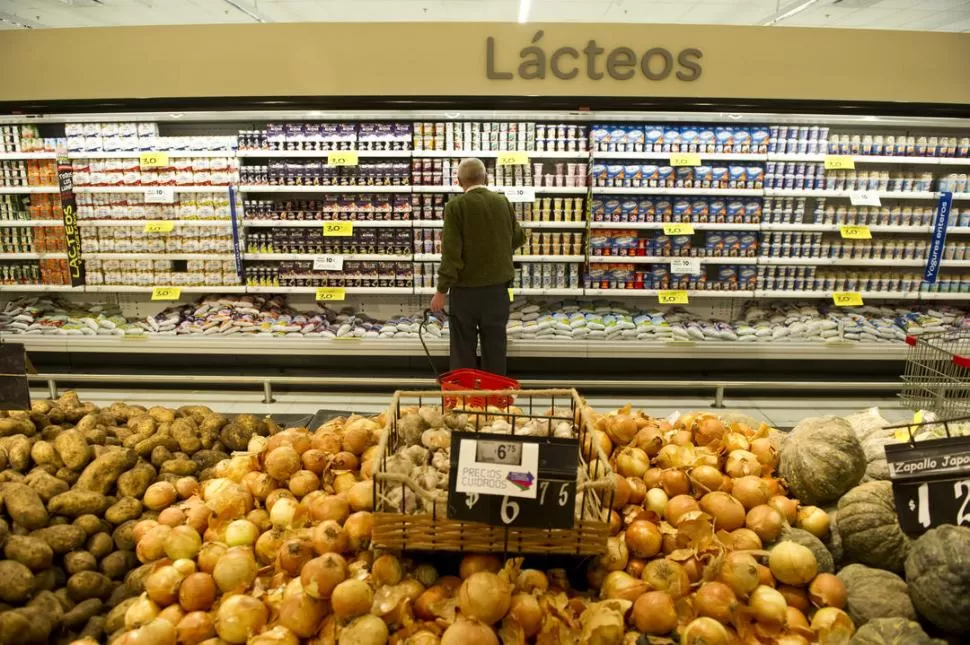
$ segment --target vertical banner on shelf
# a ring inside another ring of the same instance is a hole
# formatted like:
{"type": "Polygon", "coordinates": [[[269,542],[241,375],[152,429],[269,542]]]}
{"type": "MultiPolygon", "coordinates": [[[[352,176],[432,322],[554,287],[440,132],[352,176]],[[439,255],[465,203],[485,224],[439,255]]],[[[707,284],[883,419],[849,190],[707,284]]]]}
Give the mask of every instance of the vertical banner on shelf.
{"type": "Polygon", "coordinates": [[[229,186],[229,204],[230,208],[233,246],[237,276],[241,285],[245,285],[244,274],[239,239],[239,224],[236,201],[238,192],[233,186],[229,186]]]}
{"type": "Polygon", "coordinates": [[[944,248],[953,196],[951,192],[942,192],[939,199],[933,228],[927,263],[924,275],[924,281],[931,284],[936,282],[944,252],[944,248]]]}
{"type": "Polygon", "coordinates": [[[62,218],[65,231],[68,268],[72,287],[77,287],[85,285],[85,268],[81,253],[81,238],[77,218],[77,207],[73,187],[73,172],[72,165],[65,151],[58,150],[57,166],[62,218]]]}

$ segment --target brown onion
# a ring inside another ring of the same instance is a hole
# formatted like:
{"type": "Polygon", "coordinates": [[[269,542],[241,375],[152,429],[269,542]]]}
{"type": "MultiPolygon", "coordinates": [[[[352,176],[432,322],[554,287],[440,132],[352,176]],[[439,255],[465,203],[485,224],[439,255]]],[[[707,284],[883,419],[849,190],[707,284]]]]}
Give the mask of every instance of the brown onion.
{"type": "Polygon", "coordinates": [[[731,588],[724,583],[713,581],[701,585],[694,595],[694,605],[699,615],[712,618],[728,625],[738,607],[737,596],[731,588]]]}
{"type": "Polygon", "coordinates": [[[832,642],[843,642],[855,633],[855,625],[849,616],[843,610],[833,607],[824,607],[817,610],[811,620],[811,629],[827,638],[832,642]]]}
{"type": "Polygon", "coordinates": [[[279,552],[285,540],[286,533],[280,530],[270,529],[261,534],[254,545],[254,549],[257,560],[260,564],[267,565],[275,562],[279,552]]]}
{"type": "Polygon", "coordinates": [[[224,593],[233,593],[245,591],[256,578],[258,567],[251,549],[244,547],[230,547],[218,560],[212,572],[212,576],[220,590],[224,593]]]}
{"type": "MultiPolygon", "coordinates": [[[[452,594],[445,586],[439,585],[433,585],[424,591],[415,602],[414,607],[414,612],[417,617],[424,620],[433,620],[437,617],[443,602],[450,598],[452,594]]],[[[364,610],[370,611],[370,603],[364,610]]]]}
{"type": "Polygon", "coordinates": [[[807,593],[804,588],[791,585],[782,584],[777,587],[777,591],[781,593],[789,607],[793,607],[803,612],[807,612],[810,607],[809,598],[807,593]]]}
{"type": "Polygon", "coordinates": [[[354,471],[359,470],[359,466],[360,462],[357,456],[348,451],[341,451],[332,457],[330,464],[330,468],[335,471],[354,471]]]}
{"type": "Polygon", "coordinates": [[[200,550],[197,560],[199,570],[211,574],[214,569],[217,562],[228,550],[228,546],[222,543],[214,542],[210,542],[204,544],[200,550]]]}
{"type": "Polygon", "coordinates": [[[159,525],[158,521],[150,519],[142,520],[136,523],[132,529],[132,537],[136,544],[153,528],[159,525]]]}
{"type": "Polygon", "coordinates": [[[771,497],[769,484],[764,478],[749,475],[733,480],[732,486],[731,495],[741,502],[746,510],[768,503],[771,497]]]}
{"type": "Polygon", "coordinates": [[[311,449],[317,449],[326,454],[331,455],[335,454],[341,450],[342,442],[342,438],[336,433],[331,430],[316,431],[311,438],[311,449]]]}
{"type": "Polygon", "coordinates": [[[358,456],[362,454],[373,442],[373,434],[370,429],[362,427],[350,427],[348,424],[348,428],[343,435],[342,447],[344,451],[348,451],[358,456]]]}
{"type": "Polygon", "coordinates": [[[193,477],[186,476],[178,479],[174,485],[178,494],[181,499],[187,499],[197,493],[199,489],[199,482],[193,477]]]}
{"type": "Polygon", "coordinates": [[[631,491],[629,499],[629,503],[638,506],[642,505],[645,499],[647,491],[647,487],[641,478],[627,478],[627,481],[630,486],[631,491]]]}
{"type": "Polygon", "coordinates": [[[370,547],[371,533],[373,526],[373,517],[371,513],[366,511],[358,511],[349,516],[344,524],[344,528],[348,537],[350,549],[354,551],[364,550],[370,547]]]}
{"type": "Polygon", "coordinates": [[[175,527],[185,523],[186,515],[184,511],[177,507],[167,507],[158,514],[158,522],[173,527],[175,527]]]}
{"type": "Polygon", "coordinates": [[[633,445],[642,450],[650,457],[656,456],[664,444],[662,436],[658,428],[651,426],[640,429],[634,439],[633,445]]]}
{"type": "Polygon", "coordinates": [[[725,626],[719,622],[711,618],[705,617],[701,617],[692,621],[685,627],[680,640],[681,645],[727,645],[731,642],[731,638],[725,626]]]}
{"type": "Polygon", "coordinates": [[[613,496],[611,505],[613,509],[619,509],[628,504],[632,491],[627,479],[613,472],[611,476],[613,484],[613,496]]]}
{"type": "Polygon", "coordinates": [[[264,471],[276,480],[282,482],[288,481],[296,472],[300,470],[302,463],[299,453],[290,446],[281,446],[265,454],[264,471]]]}
{"type": "Polygon", "coordinates": [[[619,599],[633,601],[647,590],[646,583],[641,580],[635,578],[623,571],[611,571],[605,577],[600,588],[600,598],[605,599],[619,599]]]}
{"type": "Polygon", "coordinates": [[[845,586],[841,579],[832,574],[826,573],[819,573],[812,581],[809,586],[809,597],[812,603],[816,607],[834,607],[840,609],[844,609],[847,599],[847,591],[845,586]]]}
{"type": "Polygon", "coordinates": [[[675,469],[664,471],[661,476],[661,486],[666,494],[670,497],[674,497],[680,495],[687,495],[690,491],[690,482],[686,473],[682,470],[675,469]]]}
{"type": "Polygon", "coordinates": [[[667,593],[663,591],[648,591],[637,598],[633,606],[631,614],[631,621],[640,632],[650,635],[664,635],[670,633],[676,628],[678,620],[673,598],[667,593]]]}
{"type": "Polygon", "coordinates": [[[758,564],[752,556],[746,553],[736,552],[730,552],[723,558],[717,579],[726,584],[740,597],[745,597],[757,588],[759,584],[758,564]]]}
{"type": "Polygon", "coordinates": [[[469,554],[464,557],[461,562],[459,568],[459,575],[462,580],[466,579],[475,573],[482,571],[488,571],[496,574],[502,567],[502,562],[497,556],[490,554],[469,554]]]}
{"type": "Polygon", "coordinates": [[[723,436],[722,444],[724,451],[729,453],[738,450],[748,451],[750,447],[750,444],[747,438],[744,434],[737,432],[728,432],[723,436]]]}
{"type": "Polygon", "coordinates": [[[493,630],[488,626],[476,620],[472,620],[459,616],[455,622],[447,628],[441,638],[440,645],[499,645],[499,641],[493,630]]]}
{"type": "Polygon", "coordinates": [[[652,467],[647,470],[643,476],[644,483],[647,485],[648,489],[660,488],[661,484],[661,479],[663,471],[660,467],[652,467]]]}
{"type": "Polygon", "coordinates": [[[669,501],[667,494],[661,488],[652,488],[647,491],[644,501],[644,505],[646,509],[655,513],[660,518],[664,518],[666,507],[669,501]]]}
{"type": "Polygon", "coordinates": [[[762,585],[755,589],[750,598],[749,605],[757,621],[770,626],[782,626],[787,618],[787,603],[784,596],[778,590],[762,585]]]}
{"type": "Polygon", "coordinates": [[[341,582],[334,588],[330,600],[333,613],[339,618],[344,620],[368,613],[370,611],[373,600],[373,592],[370,586],[363,581],[355,579],[349,579],[341,582]]]}
{"type": "Polygon", "coordinates": [[[320,487],[320,480],[316,474],[308,470],[299,470],[290,477],[288,484],[289,489],[297,498],[301,498],[320,487]]]}
{"type": "Polygon", "coordinates": [[[671,498],[667,504],[664,511],[664,517],[668,523],[676,527],[682,518],[689,513],[700,510],[698,503],[694,498],[688,495],[678,495],[671,498]]]}
{"type": "Polygon", "coordinates": [[[349,516],[350,512],[349,503],[342,497],[335,495],[328,495],[324,493],[319,496],[306,502],[310,515],[314,521],[319,522],[330,520],[343,524],[349,516]]]}
{"type": "Polygon", "coordinates": [[[215,627],[213,619],[207,612],[201,611],[195,611],[186,614],[176,626],[177,642],[186,645],[198,645],[204,641],[215,636],[215,627]]]}
{"type": "Polygon", "coordinates": [[[203,504],[199,504],[192,507],[185,512],[185,524],[191,527],[201,534],[204,533],[209,526],[209,522],[213,515],[213,511],[203,504]]]}
{"type": "Polygon", "coordinates": [[[583,454],[587,456],[589,461],[595,458],[600,451],[605,456],[612,454],[613,448],[612,442],[607,434],[601,430],[591,429],[585,436],[583,442],[583,454]]]}
{"type": "Polygon", "coordinates": [[[789,605],[789,606],[786,612],[786,623],[789,628],[793,628],[797,627],[805,629],[810,629],[810,625],[803,612],[789,605]]]}
{"type": "Polygon", "coordinates": [[[536,635],[540,629],[543,617],[543,612],[536,597],[531,594],[519,592],[513,595],[509,611],[508,616],[514,619],[523,630],[526,638],[530,638],[536,635]]]}
{"type": "Polygon", "coordinates": [[[795,524],[797,516],[798,505],[798,501],[781,495],[775,495],[770,498],[768,504],[780,512],[789,524],[795,524]]]}
{"type": "Polygon", "coordinates": [[[348,492],[347,497],[350,508],[354,511],[369,511],[373,510],[373,503],[374,489],[372,480],[366,480],[355,483],[348,492]]]}
{"type": "Polygon", "coordinates": [[[686,569],[681,565],[671,560],[663,558],[653,560],[647,563],[642,575],[642,580],[653,590],[666,592],[676,600],[690,592],[690,580],[686,569]]]}
{"type": "Polygon", "coordinates": [[[608,571],[622,571],[626,567],[629,557],[629,551],[625,541],[622,536],[608,538],[605,552],[600,556],[599,561],[608,571]]]}
{"type": "Polygon", "coordinates": [[[699,418],[694,429],[693,438],[697,446],[705,446],[721,439],[725,432],[725,428],[722,422],[714,415],[703,415],[703,417],[699,418]]]}
{"type": "Polygon", "coordinates": [[[776,584],[775,580],[769,568],[766,566],[758,564],[758,577],[760,585],[768,586],[774,588],[776,584]]]}
{"type": "Polygon", "coordinates": [[[337,554],[329,553],[309,561],[303,566],[300,576],[304,591],[313,598],[320,599],[328,599],[335,587],[347,577],[348,571],[345,559],[337,554]]]}
{"type": "Polygon", "coordinates": [[[629,551],[634,557],[647,558],[654,556],[662,549],[662,536],[657,526],[652,522],[645,520],[636,520],[627,527],[625,534],[625,541],[629,551]]]}
{"type": "Polygon", "coordinates": [[[650,466],[650,459],[645,451],[636,447],[628,446],[623,448],[615,455],[616,469],[617,473],[624,477],[642,477],[650,466]]]}
{"type": "Polygon", "coordinates": [[[309,638],[315,635],[321,623],[327,614],[329,609],[326,601],[314,598],[305,593],[298,581],[294,580],[296,584],[293,588],[287,587],[282,603],[279,608],[278,622],[299,637],[304,638],[309,638]]]}
{"type": "Polygon", "coordinates": [[[740,528],[730,533],[731,537],[733,549],[741,551],[748,550],[759,550],[763,547],[761,539],[753,530],[746,528],[740,528]]]}
{"type": "Polygon", "coordinates": [[[485,571],[480,571],[469,576],[463,583],[459,591],[459,605],[462,615],[480,621],[485,624],[490,625],[502,619],[510,608],[512,588],[505,579],[495,574],[485,571]]]}
{"type": "Polygon", "coordinates": [[[279,569],[291,576],[298,576],[304,565],[314,557],[314,549],[312,543],[308,538],[289,538],[283,542],[278,552],[277,562],[279,569]]]}
{"type": "Polygon", "coordinates": [[[206,611],[213,605],[217,593],[216,584],[213,577],[209,574],[204,572],[197,572],[186,576],[178,590],[178,600],[183,609],[188,612],[206,611]]]}
{"type": "Polygon", "coordinates": [[[180,621],[184,618],[185,614],[184,610],[177,604],[172,604],[165,608],[159,613],[158,618],[170,622],[174,626],[178,625],[180,621]]]}
{"type": "Polygon", "coordinates": [[[545,593],[549,587],[549,581],[545,573],[536,569],[525,569],[520,571],[516,579],[514,587],[515,591],[529,593],[545,593]]]}
{"type": "Polygon", "coordinates": [[[379,586],[399,584],[403,578],[404,571],[400,561],[396,556],[389,554],[385,554],[375,559],[371,568],[371,576],[375,585],[379,586]]]}
{"type": "Polygon", "coordinates": [[[761,464],[769,469],[773,469],[777,467],[779,458],[779,452],[772,444],[771,440],[765,436],[751,441],[749,449],[758,459],[761,464]]]}
{"type": "Polygon", "coordinates": [[[309,519],[309,515],[305,506],[293,499],[285,498],[280,498],[272,507],[270,511],[270,520],[274,528],[281,530],[289,530],[298,529],[306,525],[309,519]]]}
{"type": "Polygon", "coordinates": [[[155,570],[144,579],[144,586],[147,597],[161,607],[166,607],[177,601],[179,587],[185,577],[174,567],[169,565],[155,570]]]}
{"type": "Polygon", "coordinates": [[[259,530],[257,526],[247,519],[241,519],[230,522],[225,531],[225,541],[228,546],[249,546],[254,544],[259,536],[259,530]]]}
{"type": "Polygon", "coordinates": [[[774,577],[781,582],[793,585],[804,585],[809,583],[815,576],[817,572],[817,561],[812,551],[806,547],[791,541],[787,540],[779,543],[772,548],[769,555],[769,566],[774,577]]]}
{"type": "Polygon", "coordinates": [[[151,484],[145,491],[142,499],[144,506],[150,510],[158,511],[168,507],[175,502],[178,497],[178,493],[175,487],[171,483],[162,481],[151,484]]]}
{"type": "Polygon", "coordinates": [[[755,455],[746,450],[734,450],[728,454],[725,469],[726,473],[734,479],[746,476],[760,476],[762,471],[762,466],[755,455]]]}
{"type": "Polygon", "coordinates": [[[745,525],[745,511],[743,505],[737,500],[727,493],[716,491],[703,496],[700,502],[700,508],[714,519],[714,528],[728,531],[732,531],[745,525]]]}
{"type": "Polygon", "coordinates": [[[216,618],[216,632],[220,638],[230,644],[239,645],[245,644],[249,638],[259,633],[266,624],[268,617],[268,612],[266,607],[262,602],[251,596],[240,594],[229,596],[222,601],[219,607],[216,618]]]}
{"type": "Polygon", "coordinates": [[[771,542],[777,539],[781,532],[784,525],[784,519],[780,513],[772,507],[766,504],[762,504],[753,508],[747,513],[745,523],[746,527],[756,533],[761,540],[771,542]]]}
{"type": "Polygon", "coordinates": [[[327,553],[346,553],[349,549],[349,538],[341,525],[337,522],[333,520],[326,520],[314,527],[312,531],[312,541],[313,547],[318,556],[327,553]]]}
{"type": "Polygon", "coordinates": [[[830,527],[830,519],[827,513],[821,508],[814,506],[805,506],[798,509],[796,519],[798,528],[805,530],[821,539],[825,538],[828,535],[830,527]]]}
{"type": "Polygon", "coordinates": [[[630,416],[623,414],[617,414],[608,418],[606,427],[606,431],[613,443],[619,446],[626,446],[633,440],[639,430],[635,420],[630,416]]]}
{"type": "Polygon", "coordinates": [[[702,465],[691,469],[689,477],[693,485],[693,491],[696,496],[702,496],[706,493],[719,490],[723,486],[724,480],[724,475],[715,467],[706,465],[702,465]]]}
{"type": "Polygon", "coordinates": [[[249,492],[257,499],[265,501],[277,486],[276,482],[268,474],[254,471],[244,476],[243,483],[249,492]]]}
{"type": "Polygon", "coordinates": [[[165,556],[165,541],[173,529],[169,525],[159,524],[149,528],[138,542],[136,548],[136,553],[139,561],[146,564],[159,559],[165,556]]]}
{"type": "Polygon", "coordinates": [[[321,475],[329,464],[330,458],[328,454],[318,449],[312,448],[301,454],[301,461],[303,468],[312,472],[317,475],[321,475]]]}

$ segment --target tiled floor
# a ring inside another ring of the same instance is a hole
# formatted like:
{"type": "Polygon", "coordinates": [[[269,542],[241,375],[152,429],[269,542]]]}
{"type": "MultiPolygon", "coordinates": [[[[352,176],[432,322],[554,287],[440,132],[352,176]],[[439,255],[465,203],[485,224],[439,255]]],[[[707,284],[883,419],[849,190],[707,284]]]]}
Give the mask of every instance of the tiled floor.
{"type": "MultiPolygon", "coordinates": [[[[263,404],[261,392],[213,392],[197,390],[130,391],[82,389],[78,392],[82,399],[104,405],[122,399],[130,404],[176,406],[196,404],[205,404],[222,413],[285,414],[311,414],[320,409],[328,409],[375,413],[385,409],[391,397],[385,394],[314,393],[274,393],[276,403],[263,404]]],[[[742,414],[777,427],[790,428],[806,417],[829,415],[845,415],[878,405],[883,416],[891,421],[903,422],[911,418],[913,413],[901,407],[895,397],[841,398],[806,396],[779,398],[756,398],[728,397],[722,413],[742,414]]],[[[667,416],[676,411],[713,410],[711,398],[674,396],[622,398],[593,395],[586,397],[596,409],[604,411],[616,409],[630,403],[654,416],[667,416]]],[[[31,392],[35,399],[46,398],[47,390],[37,389],[31,392]]]]}

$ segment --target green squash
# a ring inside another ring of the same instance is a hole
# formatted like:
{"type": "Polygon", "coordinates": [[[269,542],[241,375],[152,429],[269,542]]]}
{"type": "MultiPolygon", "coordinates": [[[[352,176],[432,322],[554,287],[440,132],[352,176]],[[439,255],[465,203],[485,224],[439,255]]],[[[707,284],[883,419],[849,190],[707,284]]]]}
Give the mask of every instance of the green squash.
{"type": "Polygon", "coordinates": [[[861,445],[849,423],[838,417],[807,418],[795,427],[785,442],[780,454],[779,474],[786,481],[792,496],[800,500],[801,504],[822,506],[837,499],[861,480],[866,470],[866,458],[861,445]]]}
{"type": "Polygon", "coordinates": [[[921,615],[945,632],[956,635],[970,633],[970,528],[951,525],[944,525],[928,531],[913,542],[909,555],[905,563],[905,573],[910,586],[910,593],[914,605],[921,615]]]}
{"type": "Polygon", "coordinates": [[[837,575],[846,587],[847,594],[846,611],[857,627],[877,618],[902,618],[915,621],[917,616],[906,582],[894,573],[857,564],[852,564],[840,570],[837,575]]]}
{"type": "Polygon", "coordinates": [[[838,501],[837,528],[845,556],[849,560],[875,567],[901,573],[912,542],[903,532],[899,524],[895,509],[892,485],[889,481],[873,481],[854,487],[838,501]]]}

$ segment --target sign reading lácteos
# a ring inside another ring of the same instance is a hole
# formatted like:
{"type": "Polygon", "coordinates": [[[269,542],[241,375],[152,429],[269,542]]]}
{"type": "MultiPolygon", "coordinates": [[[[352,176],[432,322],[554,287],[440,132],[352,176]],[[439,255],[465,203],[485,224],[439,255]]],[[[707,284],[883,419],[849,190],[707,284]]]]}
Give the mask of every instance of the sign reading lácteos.
{"type": "Polygon", "coordinates": [[[561,46],[549,52],[540,44],[545,32],[539,30],[534,34],[530,45],[523,48],[518,53],[519,62],[517,71],[507,59],[497,54],[496,37],[486,38],[486,77],[491,80],[513,80],[516,76],[525,80],[544,79],[550,74],[558,79],[565,80],[573,79],[583,73],[591,80],[601,80],[606,75],[616,80],[627,81],[641,75],[650,81],[662,81],[674,74],[677,79],[687,82],[695,81],[700,78],[702,70],[699,60],[704,54],[697,48],[686,48],[675,54],[668,49],[661,47],[652,47],[641,54],[629,47],[621,46],[608,50],[591,38],[582,49],[570,46],[561,46]]]}

